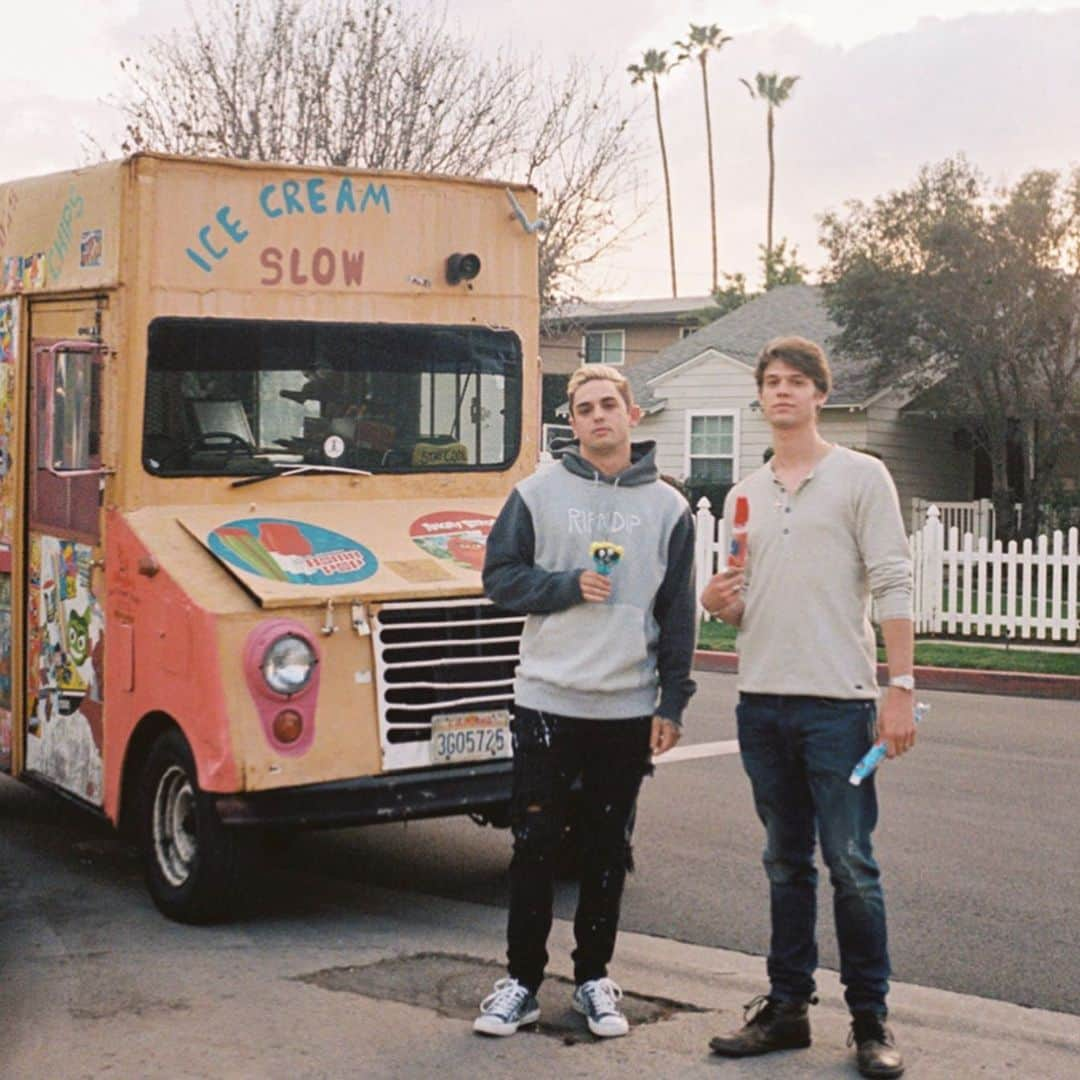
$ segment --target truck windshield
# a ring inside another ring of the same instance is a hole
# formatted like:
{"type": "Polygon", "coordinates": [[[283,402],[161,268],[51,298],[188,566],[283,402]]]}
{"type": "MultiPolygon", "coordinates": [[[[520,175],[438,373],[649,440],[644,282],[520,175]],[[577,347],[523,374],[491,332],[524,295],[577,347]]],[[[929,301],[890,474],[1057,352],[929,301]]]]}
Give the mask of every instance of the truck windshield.
{"type": "Polygon", "coordinates": [[[142,462],[148,471],[161,476],[257,475],[300,464],[329,465],[379,472],[428,472],[506,468],[516,457],[520,440],[522,368],[521,341],[512,331],[469,326],[322,323],[289,321],[162,317],[150,322],[142,462]]]}

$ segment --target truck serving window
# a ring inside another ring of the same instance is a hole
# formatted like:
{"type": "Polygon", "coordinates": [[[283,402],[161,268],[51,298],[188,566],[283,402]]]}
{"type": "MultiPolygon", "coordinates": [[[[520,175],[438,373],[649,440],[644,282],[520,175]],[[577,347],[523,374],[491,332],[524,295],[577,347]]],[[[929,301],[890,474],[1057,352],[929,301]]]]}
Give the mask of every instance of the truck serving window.
{"type": "Polygon", "coordinates": [[[161,476],[255,475],[302,463],[399,473],[503,469],[517,456],[521,429],[522,356],[520,340],[512,331],[466,326],[324,323],[289,321],[162,317],[150,322],[143,446],[143,467],[161,476]]]}

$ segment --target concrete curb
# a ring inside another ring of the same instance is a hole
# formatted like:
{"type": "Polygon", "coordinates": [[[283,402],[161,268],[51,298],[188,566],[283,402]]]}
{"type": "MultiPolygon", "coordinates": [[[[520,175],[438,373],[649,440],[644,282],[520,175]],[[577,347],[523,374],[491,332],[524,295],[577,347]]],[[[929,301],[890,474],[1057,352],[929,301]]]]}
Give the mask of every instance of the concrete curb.
{"type": "MultiPolygon", "coordinates": [[[[915,670],[916,684],[922,688],[959,692],[980,693],[1033,698],[1047,698],[1059,700],[1080,700],[1080,676],[1075,676],[946,668],[916,665],[915,670]]],[[[711,650],[696,650],[693,664],[696,670],[733,674],[738,671],[738,657],[736,653],[711,650]]],[[[879,664],[878,677],[880,682],[887,680],[887,669],[879,664]]]]}

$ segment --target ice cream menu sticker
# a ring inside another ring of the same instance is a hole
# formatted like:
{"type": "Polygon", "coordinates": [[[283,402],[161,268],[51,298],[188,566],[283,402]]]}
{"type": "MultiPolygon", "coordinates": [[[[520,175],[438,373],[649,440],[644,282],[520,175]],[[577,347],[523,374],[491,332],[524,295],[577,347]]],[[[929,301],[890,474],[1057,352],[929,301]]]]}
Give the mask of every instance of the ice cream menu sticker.
{"type": "Polygon", "coordinates": [[[487,537],[495,520],[492,515],[459,511],[438,511],[419,518],[410,525],[410,537],[421,549],[438,558],[447,560],[456,565],[478,571],[483,568],[487,537]]]}
{"type": "Polygon", "coordinates": [[[346,536],[305,522],[270,518],[251,518],[229,522],[214,529],[207,538],[208,547],[219,558],[243,572],[283,583],[322,586],[333,586],[363,581],[378,570],[378,560],[370,550],[346,536]]]}

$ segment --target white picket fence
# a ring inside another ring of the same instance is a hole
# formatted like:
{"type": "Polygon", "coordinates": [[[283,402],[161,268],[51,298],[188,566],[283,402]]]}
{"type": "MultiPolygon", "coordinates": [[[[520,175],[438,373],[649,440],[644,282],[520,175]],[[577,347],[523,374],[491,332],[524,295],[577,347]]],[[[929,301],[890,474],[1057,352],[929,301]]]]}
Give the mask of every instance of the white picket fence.
{"type": "MultiPolygon", "coordinates": [[[[1080,541],[1077,527],[1006,545],[944,524],[937,506],[929,506],[923,525],[910,538],[914,569],[915,632],[953,635],[1004,636],[1026,639],[1077,642],[1080,631],[1080,541]]],[[[696,565],[698,597],[712,574],[722,565],[722,520],[714,517],[707,499],[701,499],[697,507],[696,565]]]]}
{"type": "MultiPolygon", "coordinates": [[[[984,499],[960,502],[934,502],[920,498],[912,498],[910,530],[913,535],[925,524],[930,507],[937,506],[942,524],[946,530],[954,526],[958,528],[961,534],[970,533],[977,539],[985,537],[991,542],[996,534],[996,515],[993,503],[990,499],[984,499]]],[[[1016,508],[1019,513],[1019,503],[1016,508]]]]}

